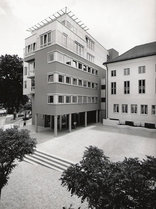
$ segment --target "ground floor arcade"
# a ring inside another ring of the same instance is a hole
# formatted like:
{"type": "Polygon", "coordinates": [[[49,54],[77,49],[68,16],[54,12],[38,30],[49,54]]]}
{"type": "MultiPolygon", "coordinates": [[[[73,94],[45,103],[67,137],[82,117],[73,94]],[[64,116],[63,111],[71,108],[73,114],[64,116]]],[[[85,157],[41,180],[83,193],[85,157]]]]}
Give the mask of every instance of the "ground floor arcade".
{"type": "MultiPolygon", "coordinates": [[[[82,126],[87,126],[87,124],[95,123],[99,122],[99,111],[97,110],[93,110],[95,111],[89,111],[77,113],[72,113],[60,115],[42,115],[43,117],[43,124],[41,124],[45,127],[49,127],[54,131],[54,135],[57,136],[58,132],[63,130],[68,129],[69,131],[70,132],[77,127],[82,126]]],[[[38,132],[39,120],[39,114],[36,113],[35,116],[35,122],[36,132],[38,132]]]]}

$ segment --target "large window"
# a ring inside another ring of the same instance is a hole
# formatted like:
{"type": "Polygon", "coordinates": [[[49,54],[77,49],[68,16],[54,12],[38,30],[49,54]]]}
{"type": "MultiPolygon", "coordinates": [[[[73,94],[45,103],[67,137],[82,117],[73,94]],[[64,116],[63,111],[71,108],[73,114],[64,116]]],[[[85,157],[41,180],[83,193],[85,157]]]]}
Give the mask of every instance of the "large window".
{"type": "Polygon", "coordinates": [[[50,95],[49,97],[48,95],[48,102],[49,104],[54,103],[54,96],[50,95]]]}
{"type": "Polygon", "coordinates": [[[82,103],[82,96],[78,96],[78,103],[82,103]]]}
{"type": "Polygon", "coordinates": [[[77,96],[73,96],[72,98],[72,102],[75,103],[77,103],[77,96]]]}
{"type": "Polygon", "coordinates": [[[122,113],[128,113],[128,105],[126,104],[122,104],[122,113]]]}
{"type": "Polygon", "coordinates": [[[52,53],[48,53],[48,62],[50,62],[54,61],[55,55],[54,56],[55,52],[50,52],[52,53]]]}
{"type": "Polygon", "coordinates": [[[67,84],[71,84],[71,77],[66,76],[66,82],[67,84]]]}
{"type": "Polygon", "coordinates": [[[66,96],[66,103],[71,103],[71,96],[66,96]]]}
{"type": "Polygon", "coordinates": [[[83,96],[83,103],[87,103],[87,96],[83,96]]]}
{"type": "Polygon", "coordinates": [[[130,81],[124,81],[124,94],[130,94],[130,81]]]}
{"type": "Polygon", "coordinates": [[[124,71],[124,75],[129,75],[130,73],[130,68],[125,68],[124,71]]]}
{"type": "Polygon", "coordinates": [[[58,99],[58,103],[64,103],[64,96],[60,96],[59,94],[58,99]]]}
{"type": "Polygon", "coordinates": [[[63,75],[59,75],[58,79],[59,77],[58,81],[59,79],[59,82],[64,83],[64,76],[63,75]]]}
{"type": "Polygon", "coordinates": [[[67,47],[67,34],[63,33],[62,36],[62,42],[63,46],[67,47]]]}
{"type": "Polygon", "coordinates": [[[139,94],[144,93],[145,93],[145,80],[139,80],[138,83],[139,90],[139,94]]]}
{"type": "Polygon", "coordinates": [[[156,105],[152,105],[151,113],[152,115],[156,115],[156,105]]]}
{"type": "Polygon", "coordinates": [[[75,46],[76,52],[78,55],[83,56],[84,52],[84,47],[79,43],[75,41],[75,46]]]}
{"type": "Polygon", "coordinates": [[[116,82],[111,82],[111,94],[116,94],[116,82]]]}
{"type": "Polygon", "coordinates": [[[148,114],[148,105],[141,105],[141,114],[148,114]]]}
{"type": "Polygon", "coordinates": [[[139,66],[138,69],[138,73],[140,74],[145,73],[145,66],[139,66]]]}
{"type": "Polygon", "coordinates": [[[40,36],[40,47],[43,47],[51,44],[51,32],[52,31],[48,32],[40,36]]]}
{"type": "Polygon", "coordinates": [[[49,84],[50,82],[54,82],[54,75],[53,74],[49,74],[48,76],[48,80],[49,84]]]}
{"type": "Polygon", "coordinates": [[[137,113],[137,104],[131,104],[131,113],[137,113]]]}
{"type": "Polygon", "coordinates": [[[113,77],[116,76],[116,70],[112,70],[111,73],[112,78],[113,77]]]}
{"type": "Polygon", "coordinates": [[[77,85],[77,79],[75,78],[73,78],[73,85],[77,85]]]}
{"type": "Polygon", "coordinates": [[[92,50],[94,50],[94,43],[87,35],[86,38],[86,43],[88,48],[92,50]]]}
{"type": "Polygon", "coordinates": [[[114,114],[115,113],[119,113],[119,104],[114,104],[113,109],[114,114]]]}
{"type": "Polygon", "coordinates": [[[87,60],[91,62],[94,62],[94,56],[88,53],[87,54],[87,60]]]}
{"type": "Polygon", "coordinates": [[[24,67],[24,75],[27,75],[27,67],[24,67]]]}

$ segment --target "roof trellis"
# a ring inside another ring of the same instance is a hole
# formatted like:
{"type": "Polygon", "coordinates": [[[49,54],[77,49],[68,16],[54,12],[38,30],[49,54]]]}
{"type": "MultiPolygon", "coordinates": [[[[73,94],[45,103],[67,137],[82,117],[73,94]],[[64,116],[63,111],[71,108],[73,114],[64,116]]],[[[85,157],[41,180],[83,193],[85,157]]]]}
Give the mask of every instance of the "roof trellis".
{"type": "Polygon", "coordinates": [[[54,14],[45,19],[31,27],[27,29],[27,31],[32,32],[39,29],[40,28],[54,21],[58,18],[65,14],[68,14],[71,19],[75,21],[73,22],[76,22],[82,29],[86,31],[90,29],[89,28],[83,24],[81,20],[80,20],[66,7],[65,7],[54,14]]]}

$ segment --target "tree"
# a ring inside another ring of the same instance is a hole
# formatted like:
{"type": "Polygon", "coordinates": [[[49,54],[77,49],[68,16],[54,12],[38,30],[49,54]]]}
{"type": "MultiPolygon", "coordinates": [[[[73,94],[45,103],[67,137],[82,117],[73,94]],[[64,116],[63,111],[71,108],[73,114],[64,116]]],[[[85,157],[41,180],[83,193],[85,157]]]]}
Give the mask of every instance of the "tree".
{"type": "Polygon", "coordinates": [[[23,96],[23,60],[16,55],[11,56],[6,54],[4,57],[3,54],[0,58],[0,103],[2,103],[3,104],[5,108],[7,108],[9,113],[13,113],[14,109],[18,110],[20,104],[24,104],[28,101],[28,97],[27,96],[23,96]]]}
{"type": "Polygon", "coordinates": [[[13,168],[16,166],[18,161],[22,161],[25,155],[27,154],[31,154],[34,152],[36,145],[36,141],[35,139],[30,137],[29,132],[28,130],[20,130],[20,131],[16,128],[12,128],[14,129],[8,129],[5,131],[4,132],[1,128],[0,131],[0,194],[1,196],[1,191],[3,187],[7,184],[9,178],[9,174],[11,173],[13,168]]]}
{"type": "Polygon", "coordinates": [[[103,151],[95,147],[90,146],[84,153],[82,161],[78,164],[73,165],[69,167],[66,171],[64,171],[61,177],[61,185],[66,186],[71,193],[71,195],[76,195],[81,198],[82,202],[87,199],[90,208],[102,209],[145,209],[154,209],[156,204],[156,199],[155,201],[156,193],[156,158],[148,156],[146,160],[141,161],[137,158],[126,158],[121,162],[111,162],[108,157],[104,155],[103,151]]]}

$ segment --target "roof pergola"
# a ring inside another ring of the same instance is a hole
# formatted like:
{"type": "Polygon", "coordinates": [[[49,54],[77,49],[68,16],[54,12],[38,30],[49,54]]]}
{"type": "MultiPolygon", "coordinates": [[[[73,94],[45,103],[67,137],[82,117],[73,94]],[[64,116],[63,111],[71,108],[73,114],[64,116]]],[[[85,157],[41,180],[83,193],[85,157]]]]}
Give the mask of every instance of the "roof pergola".
{"type": "Polygon", "coordinates": [[[33,26],[28,29],[27,30],[27,31],[32,32],[39,29],[40,28],[54,21],[60,17],[65,14],[69,15],[70,19],[71,17],[73,21],[74,19],[74,23],[75,21],[82,29],[86,31],[90,29],[82,23],[81,20],[80,20],[66,7],[62,9],[57,12],[51,16],[49,16],[49,17],[45,19],[33,26]]]}

